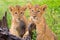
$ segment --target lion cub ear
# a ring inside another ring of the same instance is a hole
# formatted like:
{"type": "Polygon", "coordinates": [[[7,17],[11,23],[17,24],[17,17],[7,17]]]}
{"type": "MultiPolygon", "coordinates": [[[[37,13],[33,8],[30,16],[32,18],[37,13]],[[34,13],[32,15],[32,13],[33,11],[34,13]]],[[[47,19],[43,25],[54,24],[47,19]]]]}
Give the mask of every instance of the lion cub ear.
{"type": "Polygon", "coordinates": [[[41,6],[42,10],[45,11],[47,7],[47,5],[45,4],[41,6]]]}
{"type": "Polygon", "coordinates": [[[27,8],[31,9],[32,8],[32,4],[30,3],[28,3],[27,6],[27,8]]]}
{"type": "Polygon", "coordinates": [[[25,6],[22,7],[23,11],[24,11],[28,8],[25,6]]]}
{"type": "Polygon", "coordinates": [[[11,11],[15,8],[13,6],[9,6],[9,10],[11,11]]]}

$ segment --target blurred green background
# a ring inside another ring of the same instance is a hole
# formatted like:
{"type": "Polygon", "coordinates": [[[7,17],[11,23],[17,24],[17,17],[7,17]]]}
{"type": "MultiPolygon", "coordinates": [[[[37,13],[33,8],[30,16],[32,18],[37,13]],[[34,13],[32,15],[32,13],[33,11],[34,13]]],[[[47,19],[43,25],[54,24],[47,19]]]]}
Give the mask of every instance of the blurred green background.
{"type": "MultiPolygon", "coordinates": [[[[8,27],[12,26],[11,25],[11,15],[10,15],[8,7],[11,5],[18,5],[16,4],[23,6],[27,4],[29,2],[31,2],[33,5],[38,4],[40,5],[47,4],[47,6],[48,6],[46,11],[44,15],[44,16],[46,20],[46,22],[51,30],[57,35],[58,40],[60,40],[60,0],[0,0],[0,20],[4,14],[5,10],[6,11],[8,12],[7,16],[8,22],[8,27]]],[[[34,32],[32,38],[32,40],[36,40],[36,32],[34,32]]],[[[26,17],[29,17],[29,11],[24,12],[26,13],[26,17]]]]}

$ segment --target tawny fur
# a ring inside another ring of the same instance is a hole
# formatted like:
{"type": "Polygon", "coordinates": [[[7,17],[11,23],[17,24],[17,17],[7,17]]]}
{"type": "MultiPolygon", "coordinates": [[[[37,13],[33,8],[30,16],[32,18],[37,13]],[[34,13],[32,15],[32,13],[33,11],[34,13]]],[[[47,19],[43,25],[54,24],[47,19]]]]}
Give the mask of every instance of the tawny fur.
{"type": "Polygon", "coordinates": [[[12,25],[11,23],[10,33],[18,37],[21,37],[25,34],[27,25],[27,20],[24,14],[25,10],[26,10],[25,6],[23,7],[19,7],[21,6],[17,5],[14,7],[15,6],[10,6],[9,8],[11,13],[12,19],[12,25]],[[21,22],[20,24],[21,20],[25,23],[25,25],[21,31],[21,24],[20,26],[21,22]]]}
{"type": "Polygon", "coordinates": [[[45,18],[43,16],[45,10],[47,6],[45,5],[40,6],[38,5],[33,6],[32,4],[28,4],[28,8],[30,9],[30,15],[31,21],[32,21],[36,24],[36,28],[37,36],[36,40],[57,40],[56,37],[56,35],[50,30],[45,21],[45,18]]]}

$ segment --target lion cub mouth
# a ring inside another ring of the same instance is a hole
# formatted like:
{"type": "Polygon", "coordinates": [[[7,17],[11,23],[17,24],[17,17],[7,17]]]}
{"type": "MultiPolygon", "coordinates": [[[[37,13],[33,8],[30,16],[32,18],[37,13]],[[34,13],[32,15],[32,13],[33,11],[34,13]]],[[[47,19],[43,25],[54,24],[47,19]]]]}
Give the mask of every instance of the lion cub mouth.
{"type": "Polygon", "coordinates": [[[31,16],[30,18],[34,21],[37,21],[39,19],[35,16],[31,16]]]}
{"type": "Polygon", "coordinates": [[[20,22],[20,19],[16,19],[17,22],[20,22]]]}

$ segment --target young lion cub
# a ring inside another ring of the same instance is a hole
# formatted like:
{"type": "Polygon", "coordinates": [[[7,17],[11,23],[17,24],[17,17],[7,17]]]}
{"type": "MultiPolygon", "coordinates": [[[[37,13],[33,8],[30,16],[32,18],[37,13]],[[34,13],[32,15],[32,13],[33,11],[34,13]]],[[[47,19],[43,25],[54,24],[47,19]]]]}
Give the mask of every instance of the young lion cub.
{"type": "Polygon", "coordinates": [[[14,6],[16,7],[12,6],[10,6],[9,9],[11,13],[12,18],[12,22],[10,30],[10,33],[18,37],[23,37],[24,33],[25,35],[27,24],[27,20],[25,16],[24,17],[24,13],[26,9],[26,7],[22,6],[24,7],[20,7],[19,5],[14,6]]]}
{"type": "Polygon", "coordinates": [[[55,35],[48,27],[43,16],[44,12],[47,7],[46,5],[38,6],[40,5],[31,6],[33,5],[29,4],[28,7],[30,10],[30,15],[31,21],[32,21],[36,24],[36,28],[37,36],[36,40],[56,40],[56,36],[55,35]]]}

